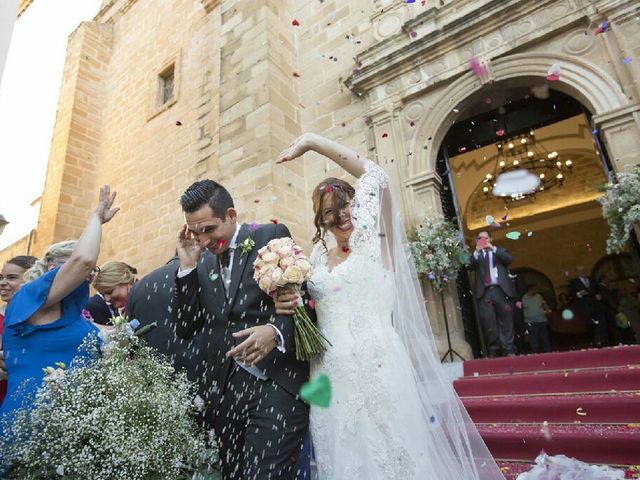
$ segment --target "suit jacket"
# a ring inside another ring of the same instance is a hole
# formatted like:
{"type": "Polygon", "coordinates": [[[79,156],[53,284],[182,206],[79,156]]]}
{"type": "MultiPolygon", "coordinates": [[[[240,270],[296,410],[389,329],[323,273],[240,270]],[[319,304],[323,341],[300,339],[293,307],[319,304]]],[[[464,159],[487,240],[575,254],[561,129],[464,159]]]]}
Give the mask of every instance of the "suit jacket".
{"type": "Polygon", "coordinates": [[[239,231],[236,250],[234,255],[228,299],[226,297],[217,256],[207,251],[203,252],[196,269],[182,278],[176,277],[176,287],[173,299],[172,317],[177,335],[186,340],[199,333],[204,336],[203,340],[207,367],[207,399],[215,415],[233,359],[225,357],[225,353],[238,343],[242,342],[246,337],[237,340],[232,337],[232,333],[257,325],[274,324],[283,335],[286,352],[282,353],[275,349],[264,359],[256,365],[272,380],[296,397],[302,384],[308,379],[309,369],[307,362],[298,361],[295,357],[294,332],[292,316],[276,314],[273,299],[260,289],[253,278],[253,263],[257,257],[258,251],[272,239],[291,236],[288,230],[283,224],[262,224],[253,233],[245,223],[239,231]],[[244,254],[239,245],[248,237],[252,237],[256,244],[250,252],[244,254]]]}
{"type": "Polygon", "coordinates": [[[145,342],[167,356],[177,371],[184,370],[190,380],[198,384],[200,396],[205,392],[200,380],[204,374],[204,361],[202,345],[202,335],[194,335],[188,342],[176,336],[171,319],[171,305],[175,283],[175,276],[179,266],[178,257],[174,257],[163,266],[153,271],[134,284],[127,301],[127,312],[129,316],[140,321],[141,327],[155,322],[157,326],[143,336],[145,342]]]}
{"type": "Polygon", "coordinates": [[[594,312],[597,306],[597,302],[595,295],[599,293],[597,282],[594,281],[591,277],[587,276],[589,283],[589,287],[585,286],[580,277],[577,277],[571,280],[570,285],[570,294],[575,299],[576,307],[580,310],[581,314],[587,316],[588,319],[592,319],[595,312],[594,312]],[[589,293],[579,298],[577,293],[584,289],[589,293]]]}
{"type": "MultiPolygon", "coordinates": [[[[512,262],[512,257],[506,249],[496,246],[496,250],[493,254],[493,265],[497,268],[498,280],[498,284],[506,297],[516,298],[516,292],[513,283],[509,277],[508,267],[512,262]]],[[[482,298],[485,291],[485,263],[482,251],[476,260],[475,255],[471,255],[471,260],[469,266],[470,269],[475,271],[475,277],[474,294],[477,299],[482,298]]]]}

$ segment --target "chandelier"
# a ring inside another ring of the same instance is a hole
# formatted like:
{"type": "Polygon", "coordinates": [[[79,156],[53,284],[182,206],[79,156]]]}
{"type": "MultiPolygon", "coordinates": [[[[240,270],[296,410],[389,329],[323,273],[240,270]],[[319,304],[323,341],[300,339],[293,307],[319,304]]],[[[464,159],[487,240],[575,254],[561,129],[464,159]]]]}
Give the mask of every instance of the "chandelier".
{"type": "Polygon", "coordinates": [[[483,181],[483,193],[487,196],[491,193],[507,201],[515,201],[530,197],[534,197],[539,193],[562,185],[566,176],[572,172],[573,162],[569,159],[562,161],[557,151],[547,152],[536,141],[534,131],[531,131],[514,136],[496,144],[498,154],[496,164],[492,173],[487,173],[483,181]],[[534,175],[538,180],[534,186],[523,187],[523,191],[512,191],[508,193],[503,192],[496,194],[496,185],[501,175],[517,171],[528,174],[532,179],[534,175]]]}

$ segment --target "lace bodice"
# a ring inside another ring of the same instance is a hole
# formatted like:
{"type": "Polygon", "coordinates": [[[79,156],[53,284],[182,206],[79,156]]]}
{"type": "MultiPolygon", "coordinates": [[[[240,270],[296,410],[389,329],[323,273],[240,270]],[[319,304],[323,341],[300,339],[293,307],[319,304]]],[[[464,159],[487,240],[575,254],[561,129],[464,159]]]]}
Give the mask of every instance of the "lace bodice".
{"type": "Polygon", "coordinates": [[[316,244],[310,258],[314,271],[308,286],[310,294],[315,301],[319,316],[320,327],[324,329],[328,336],[349,327],[353,333],[365,325],[353,325],[344,319],[364,318],[377,319],[384,322],[384,327],[390,327],[390,317],[394,298],[392,274],[384,268],[381,256],[379,231],[380,203],[381,192],[388,186],[388,177],[380,167],[371,161],[367,161],[364,174],[357,180],[351,216],[354,230],[349,240],[351,252],[346,260],[329,271],[327,264],[328,253],[322,244],[316,244]]]}

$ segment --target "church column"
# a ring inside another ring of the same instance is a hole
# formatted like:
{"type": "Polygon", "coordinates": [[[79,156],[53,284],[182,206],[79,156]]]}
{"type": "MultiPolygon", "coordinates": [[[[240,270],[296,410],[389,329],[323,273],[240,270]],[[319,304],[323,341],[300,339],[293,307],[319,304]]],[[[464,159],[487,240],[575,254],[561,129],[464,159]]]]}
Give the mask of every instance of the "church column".
{"type": "MultiPolygon", "coordinates": [[[[414,224],[420,224],[420,220],[426,216],[440,215],[442,212],[440,199],[441,179],[434,170],[409,179],[405,182],[410,191],[408,203],[411,205],[414,224]]],[[[458,293],[455,285],[452,281],[444,291],[444,300],[452,347],[459,354],[466,359],[473,359],[471,349],[464,337],[464,326],[458,299],[458,293]]],[[[446,334],[445,315],[440,294],[434,292],[423,279],[423,292],[425,296],[427,309],[438,350],[442,356],[448,347],[446,334]]]]}

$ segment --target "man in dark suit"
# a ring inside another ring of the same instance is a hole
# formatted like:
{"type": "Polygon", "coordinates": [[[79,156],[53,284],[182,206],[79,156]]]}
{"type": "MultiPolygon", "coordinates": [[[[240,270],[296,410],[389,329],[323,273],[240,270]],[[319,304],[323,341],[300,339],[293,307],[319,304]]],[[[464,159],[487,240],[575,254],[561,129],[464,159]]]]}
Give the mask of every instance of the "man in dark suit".
{"type": "Polygon", "coordinates": [[[513,283],[509,277],[508,267],[512,262],[512,257],[506,249],[498,247],[492,245],[490,233],[483,231],[478,234],[476,241],[476,249],[471,258],[469,268],[475,271],[474,295],[478,305],[478,311],[483,328],[489,357],[499,356],[501,350],[503,355],[515,355],[513,315],[513,308],[511,299],[515,298],[516,294],[513,283]]]}
{"type": "Polygon", "coordinates": [[[206,386],[207,415],[221,444],[224,479],[293,479],[299,450],[308,427],[308,407],[298,396],[299,389],[308,376],[308,363],[295,359],[294,330],[292,316],[276,314],[273,299],[259,288],[253,278],[253,264],[259,249],[273,239],[291,236],[283,224],[250,225],[238,223],[232,197],[222,185],[210,180],[193,183],[180,198],[186,224],[179,236],[178,251],[180,266],[177,276],[172,318],[178,337],[189,339],[198,332],[202,332],[207,369],[201,380],[206,386]]]}
{"type": "Polygon", "coordinates": [[[179,266],[179,260],[177,255],[161,267],[153,271],[133,285],[127,301],[127,312],[130,317],[137,319],[140,323],[140,327],[155,323],[157,325],[143,336],[146,343],[168,357],[177,371],[184,370],[190,380],[200,385],[200,380],[204,372],[204,358],[202,354],[202,334],[194,335],[188,342],[177,337],[171,319],[171,303],[173,296],[175,281],[175,276],[179,266]]]}
{"type": "Polygon", "coordinates": [[[598,285],[591,277],[586,274],[583,265],[576,266],[576,277],[570,281],[570,293],[575,299],[576,307],[583,318],[593,330],[594,340],[597,346],[602,347],[608,346],[608,336],[607,325],[604,316],[604,312],[601,293],[599,292],[598,285]]]}

